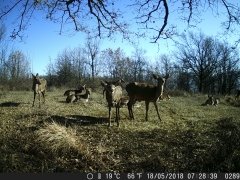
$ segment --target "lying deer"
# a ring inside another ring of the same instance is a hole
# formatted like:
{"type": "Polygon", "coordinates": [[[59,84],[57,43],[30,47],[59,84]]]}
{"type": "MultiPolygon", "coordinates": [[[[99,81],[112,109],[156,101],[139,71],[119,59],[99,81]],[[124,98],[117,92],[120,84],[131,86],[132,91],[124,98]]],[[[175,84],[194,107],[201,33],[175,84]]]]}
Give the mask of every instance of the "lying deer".
{"type": "Polygon", "coordinates": [[[171,98],[169,94],[163,92],[162,98],[161,96],[159,99],[160,100],[170,100],[171,98]]]}
{"type": "Polygon", "coordinates": [[[37,72],[36,76],[32,74],[33,82],[32,89],[34,92],[34,97],[32,106],[34,107],[35,100],[36,96],[37,93],[38,95],[39,103],[39,107],[41,107],[41,94],[43,97],[43,103],[45,103],[45,94],[47,85],[47,81],[44,79],[39,77],[38,73],[37,72]]]}
{"type": "Polygon", "coordinates": [[[154,74],[153,73],[153,78],[157,80],[157,86],[153,85],[150,85],[146,83],[143,83],[133,82],[126,85],[126,90],[128,94],[129,98],[128,107],[130,119],[134,119],[134,116],[132,108],[136,101],[145,101],[146,110],[146,114],[145,118],[147,122],[148,119],[148,115],[149,103],[152,102],[153,102],[154,105],[158,115],[159,120],[161,121],[161,119],[159,113],[157,104],[157,100],[162,97],[163,93],[164,85],[166,80],[168,79],[169,75],[164,76],[166,77],[161,77],[154,74]]]}
{"type": "Polygon", "coordinates": [[[71,94],[67,96],[66,101],[67,103],[71,103],[76,102],[76,98],[75,94],[71,94]]]}
{"type": "Polygon", "coordinates": [[[106,99],[108,104],[109,114],[109,118],[108,116],[109,121],[108,126],[111,126],[111,108],[114,107],[116,108],[116,118],[117,126],[119,126],[120,114],[119,112],[121,104],[120,106],[120,104],[122,96],[122,87],[119,85],[115,85],[105,81],[101,81],[101,84],[104,88],[104,92],[106,92],[106,99]]]}
{"type": "Polygon", "coordinates": [[[208,99],[205,101],[206,102],[202,104],[202,106],[211,105],[217,106],[218,105],[220,101],[219,98],[215,98],[211,95],[208,95],[208,99]]]}
{"type": "Polygon", "coordinates": [[[77,95],[79,94],[74,95],[76,96],[76,101],[83,99],[86,101],[84,102],[88,102],[90,94],[91,94],[91,90],[88,88],[85,89],[85,94],[77,95]]]}
{"type": "Polygon", "coordinates": [[[65,91],[64,96],[69,96],[73,94],[80,94],[86,89],[84,84],[82,87],[81,85],[77,88],[79,89],[74,89],[65,91]]]}
{"type": "Polygon", "coordinates": [[[89,98],[89,97],[91,93],[91,91],[88,87],[87,89],[86,87],[85,94],[71,94],[67,96],[66,101],[67,103],[71,103],[76,102],[82,99],[84,99],[87,103],[89,98]]]}

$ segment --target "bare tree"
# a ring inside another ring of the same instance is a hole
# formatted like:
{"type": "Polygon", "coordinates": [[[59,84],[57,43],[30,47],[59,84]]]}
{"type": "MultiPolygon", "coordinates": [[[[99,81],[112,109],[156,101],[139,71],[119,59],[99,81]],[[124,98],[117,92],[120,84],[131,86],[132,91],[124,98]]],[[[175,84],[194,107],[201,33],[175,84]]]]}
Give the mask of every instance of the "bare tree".
{"type": "Polygon", "coordinates": [[[105,68],[106,70],[105,74],[111,78],[115,79],[118,78],[122,78],[126,80],[129,79],[131,66],[129,65],[131,64],[130,59],[126,57],[122,49],[119,48],[115,50],[111,49],[107,49],[103,51],[102,50],[101,59],[103,59],[105,64],[104,70],[105,68]]]}
{"type": "Polygon", "coordinates": [[[97,72],[97,67],[99,62],[97,62],[98,58],[97,56],[98,56],[100,50],[99,49],[99,41],[96,39],[90,37],[90,35],[87,39],[86,45],[86,49],[85,50],[89,61],[88,62],[89,67],[90,65],[92,79],[94,80],[95,76],[97,72]]]}
{"type": "Polygon", "coordinates": [[[147,69],[148,63],[146,59],[147,59],[145,53],[146,55],[146,51],[145,50],[138,47],[135,47],[135,52],[134,50],[131,60],[132,58],[132,67],[131,65],[132,74],[134,81],[143,81],[145,76],[147,72],[147,69]]]}
{"type": "Polygon", "coordinates": [[[237,88],[237,85],[238,79],[240,76],[239,67],[239,63],[240,59],[239,58],[239,54],[237,50],[232,48],[231,47],[228,43],[224,42],[225,43],[219,43],[218,49],[220,56],[220,58],[218,64],[216,76],[217,84],[217,88],[218,86],[217,92],[223,94],[231,94],[231,92],[237,88]]]}
{"type": "MultiPolygon", "coordinates": [[[[211,38],[201,34],[198,35],[191,33],[188,36],[184,35],[183,38],[183,43],[179,45],[179,50],[176,55],[176,56],[180,62],[180,67],[184,70],[182,71],[188,74],[187,76],[191,77],[197,87],[199,92],[206,93],[219,93],[223,94],[230,93],[237,85],[237,80],[239,76],[239,65],[238,67],[239,59],[239,55],[236,50],[237,49],[232,48],[229,44],[225,42],[223,43],[216,39],[211,38]]],[[[193,86],[192,82],[191,84],[192,88],[193,86]]]]}
{"type": "MultiPolygon", "coordinates": [[[[239,4],[237,1],[218,0],[180,0],[178,1],[156,0],[157,1],[143,0],[128,1],[104,0],[24,0],[19,0],[15,1],[4,1],[1,3],[0,14],[0,20],[4,20],[7,15],[16,13],[19,20],[11,33],[13,38],[19,37],[30,23],[29,21],[37,10],[43,12],[44,16],[51,21],[56,22],[60,24],[60,34],[63,30],[65,25],[71,23],[76,31],[92,33],[92,36],[109,37],[118,32],[122,34],[124,38],[128,38],[132,34],[150,38],[152,42],[156,43],[161,38],[171,38],[176,32],[176,28],[177,24],[174,21],[170,22],[170,15],[175,15],[178,17],[177,22],[182,21],[188,25],[189,27],[196,26],[202,14],[211,10],[215,16],[224,15],[225,19],[221,20],[225,30],[229,32],[238,32],[240,23],[239,4]],[[138,29],[130,33],[127,27],[138,24],[138,29]],[[134,11],[137,13],[129,13],[134,11]],[[125,11],[128,13],[123,13],[125,11]]],[[[240,37],[236,42],[240,43],[240,37]]]]}
{"type": "Polygon", "coordinates": [[[6,64],[8,70],[9,78],[12,80],[20,79],[28,77],[30,73],[29,62],[26,56],[25,56],[23,52],[16,50],[18,51],[13,51],[11,52],[7,61],[6,64]]]}
{"type": "Polygon", "coordinates": [[[219,57],[219,53],[215,50],[216,45],[215,41],[211,38],[210,37],[206,37],[201,33],[198,35],[191,33],[190,32],[189,36],[183,36],[183,42],[179,47],[179,51],[178,51],[176,56],[180,61],[180,62],[186,70],[190,70],[193,74],[194,75],[193,77],[196,84],[198,88],[198,91],[201,92],[208,91],[207,87],[208,87],[210,81],[209,80],[211,77],[217,65],[217,61],[219,57]]]}
{"type": "Polygon", "coordinates": [[[6,64],[7,58],[8,46],[6,42],[5,44],[6,31],[6,27],[2,24],[0,24],[0,82],[2,83],[6,81],[7,79],[7,69],[6,64]]]}

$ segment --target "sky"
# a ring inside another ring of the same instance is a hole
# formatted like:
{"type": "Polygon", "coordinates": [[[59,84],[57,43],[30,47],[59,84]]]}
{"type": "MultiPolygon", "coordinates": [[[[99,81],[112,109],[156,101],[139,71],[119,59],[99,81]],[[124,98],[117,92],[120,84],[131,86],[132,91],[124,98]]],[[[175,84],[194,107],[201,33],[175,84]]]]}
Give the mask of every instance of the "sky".
{"type": "MultiPolygon", "coordinates": [[[[80,32],[76,32],[73,30],[69,32],[66,32],[61,35],[59,35],[60,24],[54,23],[47,20],[40,16],[35,16],[30,22],[31,24],[25,32],[24,31],[25,35],[23,41],[17,40],[11,40],[10,44],[11,48],[16,49],[20,49],[26,54],[30,61],[33,74],[40,73],[38,74],[42,75],[46,74],[47,65],[48,65],[51,58],[52,63],[56,59],[58,54],[62,51],[67,48],[84,47],[86,35],[80,32]]],[[[153,61],[158,56],[162,54],[169,54],[176,49],[174,42],[170,40],[165,40],[161,39],[158,44],[154,44],[149,41],[145,39],[139,39],[139,47],[146,50],[146,54],[147,58],[153,61]]],[[[220,23],[221,17],[213,16],[210,11],[204,14],[202,23],[198,24],[198,28],[190,29],[192,31],[202,32],[207,35],[212,36],[216,36],[221,39],[223,37],[219,33],[221,29],[221,25],[220,23]]],[[[119,47],[123,50],[126,55],[130,56],[134,52],[134,48],[127,40],[123,41],[121,37],[114,40],[108,39],[100,39],[100,49],[103,50],[109,48],[116,49],[119,47]]],[[[180,22],[176,22],[181,32],[187,25],[180,22]]],[[[170,15],[169,21],[175,21],[177,14],[170,15]]],[[[237,37],[233,36],[227,40],[231,43],[235,41],[237,37]]],[[[10,19],[13,19],[16,14],[12,13],[10,19]]],[[[11,23],[6,26],[11,28],[11,23]]],[[[6,30],[13,30],[10,28],[6,30]]]]}

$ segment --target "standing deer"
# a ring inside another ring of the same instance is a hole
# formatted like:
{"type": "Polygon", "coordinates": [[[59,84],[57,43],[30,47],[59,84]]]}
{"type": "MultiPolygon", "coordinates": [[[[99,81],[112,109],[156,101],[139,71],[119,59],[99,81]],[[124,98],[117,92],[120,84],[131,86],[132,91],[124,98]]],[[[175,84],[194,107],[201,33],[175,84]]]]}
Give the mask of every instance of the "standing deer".
{"type": "Polygon", "coordinates": [[[164,85],[166,80],[168,79],[169,75],[164,76],[166,77],[161,77],[154,74],[153,73],[153,78],[157,80],[157,86],[144,83],[133,82],[126,85],[126,90],[128,94],[129,98],[128,107],[129,115],[130,119],[134,119],[134,116],[132,108],[136,101],[145,101],[146,110],[146,114],[145,118],[147,122],[148,119],[148,115],[149,103],[152,102],[153,102],[154,105],[158,115],[159,120],[161,121],[161,119],[159,113],[157,104],[157,100],[162,97],[163,93],[164,85]]]}
{"type": "Polygon", "coordinates": [[[108,104],[109,114],[109,121],[108,126],[111,126],[111,108],[114,107],[116,108],[116,118],[117,126],[119,126],[120,115],[119,111],[121,104],[120,106],[120,102],[122,97],[122,88],[121,86],[112,84],[105,81],[101,81],[101,84],[104,88],[105,93],[106,91],[106,99],[108,104]]]}
{"type": "MultiPolygon", "coordinates": [[[[108,84],[112,84],[116,86],[121,86],[122,88],[122,83],[126,82],[121,78],[119,80],[113,81],[103,81],[108,84]]],[[[103,92],[103,97],[104,95],[106,90],[105,89],[104,87],[103,92]]]]}
{"type": "Polygon", "coordinates": [[[37,72],[36,76],[32,74],[33,82],[32,89],[34,92],[34,97],[32,106],[34,107],[35,100],[36,96],[37,93],[38,95],[39,103],[39,107],[41,107],[41,94],[43,97],[43,103],[45,103],[45,94],[47,85],[47,81],[44,79],[39,77],[38,73],[37,72]]]}

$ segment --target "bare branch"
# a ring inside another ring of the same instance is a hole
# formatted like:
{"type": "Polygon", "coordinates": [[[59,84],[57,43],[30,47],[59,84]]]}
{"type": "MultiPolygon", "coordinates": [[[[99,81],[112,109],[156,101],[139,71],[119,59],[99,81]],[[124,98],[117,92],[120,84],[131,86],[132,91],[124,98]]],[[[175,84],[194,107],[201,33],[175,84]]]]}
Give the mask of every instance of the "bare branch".
{"type": "Polygon", "coordinates": [[[12,7],[11,7],[6,11],[2,13],[1,17],[0,15],[0,20],[5,16],[11,12],[22,0],[17,1],[12,7]]]}
{"type": "Polygon", "coordinates": [[[226,29],[229,30],[231,25],[233,22],[237,22],[238,25],[239,23],[239,17],[237,17],[232,13],[231,9],[235,9],[237,8],[232,5],[227,3],[226,0],[221,0],[225,7],[227,11],[228,17],[228,24],[226,29]]]}
{"type": "Polygon", "coordinates": [[[169,11],[168,7],[167,0],[163,0],[163,3],[165,10],[164,22],[159,31],[157,36],[153,38],[156,39],[152,42],[156,43],[164,31],[165,27],[166,28],[168,21],[169,11]]]}

